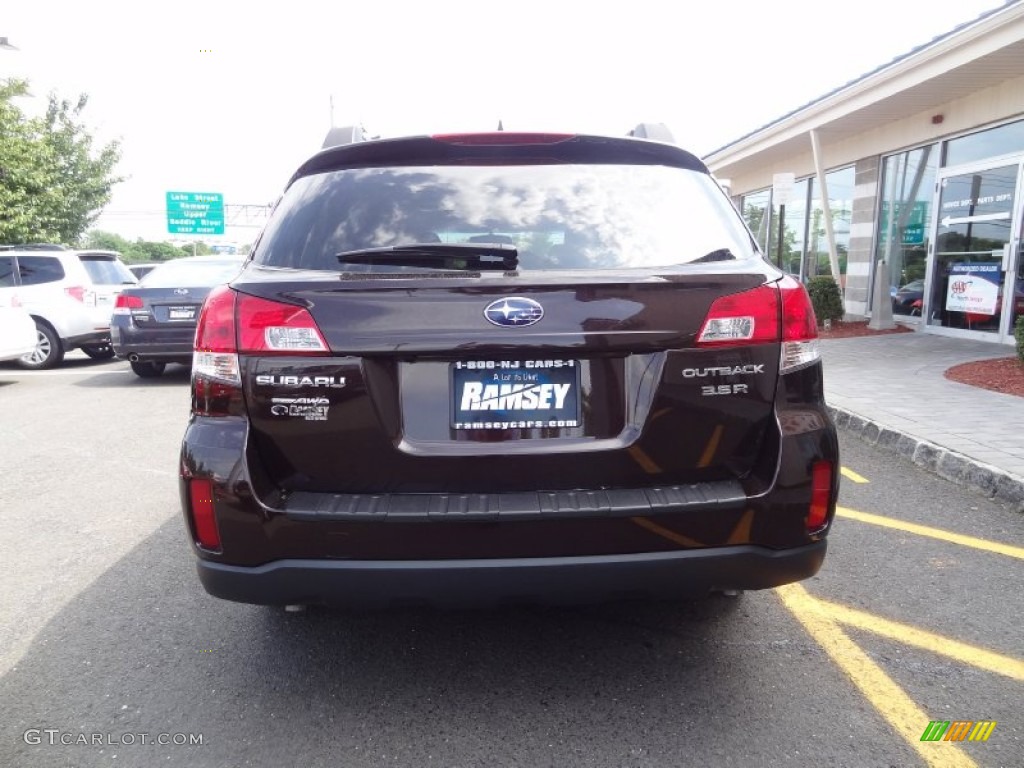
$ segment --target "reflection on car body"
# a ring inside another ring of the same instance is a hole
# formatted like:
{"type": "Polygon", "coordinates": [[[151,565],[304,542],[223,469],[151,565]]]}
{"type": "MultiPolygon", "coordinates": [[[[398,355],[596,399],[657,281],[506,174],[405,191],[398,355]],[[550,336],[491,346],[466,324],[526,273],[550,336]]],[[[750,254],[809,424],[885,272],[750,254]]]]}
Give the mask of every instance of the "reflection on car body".
{"type": "Polygon", "coordinates": [[[511,600],[573,602],[767,588],[813,576],[822,564],[838,490],[838,443],[825,403],[815,318],[805,289],[765,260],[732,205],[700,160],[674,145],[631,138],[501,133],[375,140],[327,149],[307,161],[293,177],[239,276],[209,293],[197,322],[191,413],[181,452],[181,498],[201,581],[210,594],[233,600],[268,604],[425,602],[457,604],[511,600]]]}

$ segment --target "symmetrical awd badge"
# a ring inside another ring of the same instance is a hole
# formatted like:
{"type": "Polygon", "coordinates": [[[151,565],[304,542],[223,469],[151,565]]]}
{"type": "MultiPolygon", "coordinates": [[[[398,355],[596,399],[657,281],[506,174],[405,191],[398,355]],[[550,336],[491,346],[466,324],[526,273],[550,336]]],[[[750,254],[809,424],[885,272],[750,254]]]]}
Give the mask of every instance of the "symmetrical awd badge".
{"type": "Polygon", "coordinates": [[[544,315],[544,311],[541,305],[532,299],[521,297],[508,297],[491,302],[484,310],[485,318],[492,324],[502,327],[524,327],[537,323],[544,315]]]}

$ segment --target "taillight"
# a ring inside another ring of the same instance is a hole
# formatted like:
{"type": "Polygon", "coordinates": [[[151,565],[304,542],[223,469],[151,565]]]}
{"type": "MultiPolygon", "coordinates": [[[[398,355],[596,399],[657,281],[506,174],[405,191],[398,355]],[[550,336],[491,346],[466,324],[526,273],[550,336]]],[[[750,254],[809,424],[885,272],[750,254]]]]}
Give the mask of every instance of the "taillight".
{"type": "Polygon", "coordinates": [[[65,287],[65,293],[70,297],[80,302],[85,303],[86,289],[81,286],[71,286],[69,287],[65,287]]]}
{"type": "Polygon", "coordinates": [[[212,290],[203,305],[198,319],[194,345],[192,380],[192,409],[195,414],[209,416],[222,416],[230,413],[234,404],[241,403],[241,384],[237,351],[235,317],[236,293],[225,284],[212,290]]]}
{"type": "Polygon", "coordinates": [[[322,355],[329,354],[329,350],[312,316],[306,308],[241,294],[238,301],[239,351],[244,353],[322,355]]]}
{"type": "Polygon", "coordinates": [[[213,486],[211,480],[202,478],[190,478],[188,482],[191,513],[197,543],[207,549],[216,550],[220,548],[221,542],[216,520],[213,499],[213,486]]]}
{"type": "Polygon", "coordinates": [[[812,466],[812,495],[810,507],[805,522],[807,532],[816,532],[825,526],[831,501],[833,478],[833,462],[823,460],[815,462],[812,466]]]}
{"type": "Polygon", "coordinates": [[[697,339],[697,346],[707,347],[743,345],[779,341],[779,295],[774,285],[765,285],[754,289],[718,298],[713,302],[697,339]]]}
{"type": "Polygon", "coordinates": [[[787,275],[778,284],[782,302],[782,324],[783,328],[780,372],[784,373],[798,369],[820,360],[820,351],[818,345],[817,323],[812,304],[804,285],[787,275]]]}
{"type": "Polygon", "coordinates": [[[143,309],[144,305],[142,299],[137,296],[127,296],[122,293],[117,296],[114,309],[112,314],[119,315],[130,315],[132,310],[143,309]]]}
{"type": "Polygon", "coordinates": [[[311,314],[303,307],[237,293],[225,285],[214,289],[207,298],[199,315],[194,345],[193,366],[193,411],[199,415],[220,416],[234,412],[236,403],[240,408],[241,388],[239,353],[269,355],[328,355],[329,349],[311,314]]]}
{"type": "Polygon", "coordinates": [[[548,145],[560,143],[575,138],[575,134],[510,132],[498,131],[498,132],[451,134],[439,134],[431,136],[434,140],[450,144],[464,146],[498,146],[521,145],[548,145]]]}

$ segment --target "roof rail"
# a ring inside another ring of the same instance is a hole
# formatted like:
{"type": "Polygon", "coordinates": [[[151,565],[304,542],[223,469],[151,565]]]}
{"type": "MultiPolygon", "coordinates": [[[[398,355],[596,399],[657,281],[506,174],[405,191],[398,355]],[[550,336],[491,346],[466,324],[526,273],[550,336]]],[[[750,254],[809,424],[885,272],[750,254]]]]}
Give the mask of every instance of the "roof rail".
{"type": "Polygon", "coordinates": [[[64,251],[69,249],[61,244],[43,243],[31,243],[29,244],[8,244],[0,245],[0,250],[7,251],[14,250],[37,251],[64,251]]]}
{"type": "Polygon", "coordinates": [[[323,142],[322,149],[351,144],[366,141],[370,138],[364,128],[360,125],[352,125],[354,126],[333,127],[329,130],[323,142]]]}
{"type": "Polygon", "coordinates": [[[628,136],[674,144],[675,140],[671,132],[664,123],[640,123],[626,135],[628,136]]]}

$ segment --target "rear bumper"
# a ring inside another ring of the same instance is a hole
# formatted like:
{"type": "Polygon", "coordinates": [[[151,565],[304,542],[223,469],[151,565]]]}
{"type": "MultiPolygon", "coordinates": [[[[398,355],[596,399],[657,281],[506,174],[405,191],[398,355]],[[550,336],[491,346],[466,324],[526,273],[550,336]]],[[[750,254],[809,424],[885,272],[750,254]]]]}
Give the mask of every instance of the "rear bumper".
{"type": "Polygon", "coordinates": [[[194,329],[174,329],[168,333],[165,329],[153,330],[141,330],[123,327],[116,321],[112,327],[111,337],[116,356],[120,359],[146,361],[191,363],[193,354],[193,343],[194,329]]]}
{"type": "Polygon", "coordinates": [[[423,604],[452,607],[509,603],[573,604],[628,599],[661,599],[695,597],[719,590],[741,589],[748,590],[766,589],[809,578],[819,571],[826,553],[827,539],[804,546],[780,551],[749,545],[687,551],[577,557],[468,560],[370,561],[282,560],[255,567],[240,567],[204,560],[197,561],[198,576],[207,592],[219,598],[253,604],[320,604],[364,607],[423,604]]]}

